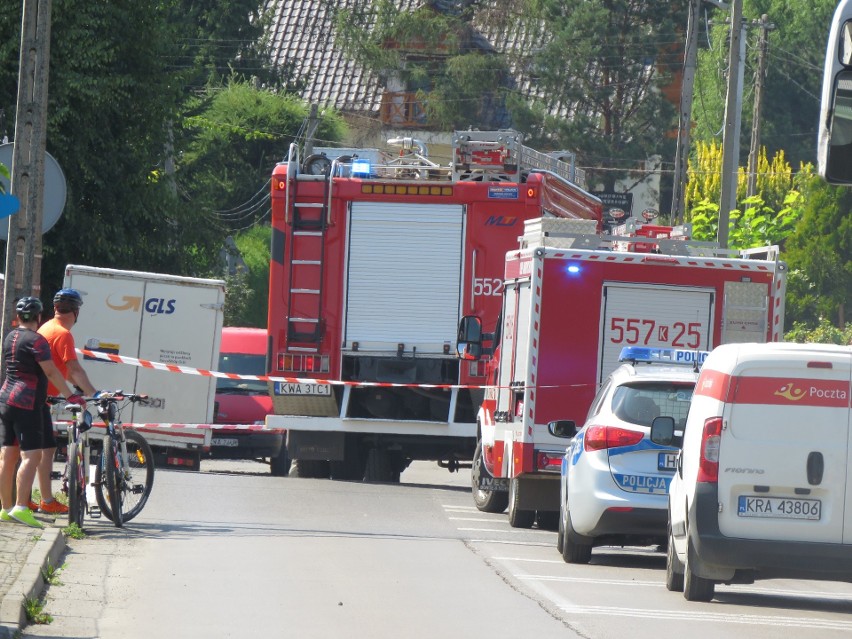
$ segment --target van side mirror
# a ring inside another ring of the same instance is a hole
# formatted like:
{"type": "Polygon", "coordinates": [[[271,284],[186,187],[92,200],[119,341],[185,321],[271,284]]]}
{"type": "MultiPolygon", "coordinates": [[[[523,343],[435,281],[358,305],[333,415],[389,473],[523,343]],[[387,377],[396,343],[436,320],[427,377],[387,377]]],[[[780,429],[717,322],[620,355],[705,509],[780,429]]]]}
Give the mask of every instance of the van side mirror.
{"type": "Polygon", "coordinates": [[[457,353],[459,358],[466,360],[475,360],[480,358],[482,354],[482,341],[483,337],[481,320],[475,316],[463,316],[459,324],[457,342],[457,353]]]}
{"type": "Polygon", "coordinates": [[[670,446],[681,447],[684,434],[675,432],[675,422],[673,418],[668,416],[659,416],[654,419],[651,426],[650,437],[651,441],[662,446],[670,446]]]}
{"type": "Polygon", "coordinates": [[[548,423],[547,427],[550,434],[556,437],[563,438],[572,438],[576,435],[577,431],[576,423],[572,420],[556,420],[548,423]]]}

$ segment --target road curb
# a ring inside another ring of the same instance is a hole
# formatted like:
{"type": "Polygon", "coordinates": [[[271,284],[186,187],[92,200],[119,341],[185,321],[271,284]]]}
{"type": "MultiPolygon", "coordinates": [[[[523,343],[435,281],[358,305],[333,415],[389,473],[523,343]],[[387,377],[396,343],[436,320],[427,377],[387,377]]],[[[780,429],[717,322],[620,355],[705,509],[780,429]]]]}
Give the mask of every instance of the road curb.
{"type": "Polygon", "coordinates": [[[27,624],[24,604],[26,599],[40,597],[43,593],[46,585],[41,571],[49,565],[56,567],[66,547],[66,538],[58,524],[46,527],[30,551],[24,564],[14,583],[0,603],[0,639],[12,639],[19,630],[27,624]]]}

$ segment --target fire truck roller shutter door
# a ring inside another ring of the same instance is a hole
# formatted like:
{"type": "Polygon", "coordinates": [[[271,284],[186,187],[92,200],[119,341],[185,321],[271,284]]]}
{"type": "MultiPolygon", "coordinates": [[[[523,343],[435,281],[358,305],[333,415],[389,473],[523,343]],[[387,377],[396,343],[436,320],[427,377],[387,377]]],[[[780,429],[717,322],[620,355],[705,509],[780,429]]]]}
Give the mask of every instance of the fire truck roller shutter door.
{"type": "Polygon", "coordinates": [[[351,206],[346,313],[346,343],[359,342],[359,350],[396,352],[400,343],[408,353],[415,347],[418,354],[443,354],[444,344],[455,341],[461,293],[461,260],[464,224],[464,206],[452,204],[441,205],[355,202],[351,206]]]}

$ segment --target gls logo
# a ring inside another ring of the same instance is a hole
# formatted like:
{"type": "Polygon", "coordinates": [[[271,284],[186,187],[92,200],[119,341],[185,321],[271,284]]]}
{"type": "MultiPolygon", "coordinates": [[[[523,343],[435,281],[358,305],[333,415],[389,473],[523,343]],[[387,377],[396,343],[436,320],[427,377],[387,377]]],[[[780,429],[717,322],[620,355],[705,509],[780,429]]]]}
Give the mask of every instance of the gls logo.
{"type": "Polygon", "coordinates": [[[145,301],[145,311],[152,314],[171,314],[175,312],[175,299],[167,300],[164,298],[150,298],[145,301]]]}
{"type": "MultiPolygon", "coordinates": [[[[167,300],[164,298],[152,298],[146,300],[144,304],[145,311],[152,314],[171,314],[175,312],[176,299],[167,300]]],[[[119,300],[113,300],[110,295],[106,301],[107,306],[113,310],[122,311],[126,310],[139,311],[142,300],[142,297],[130,296],[124,296],[119,300]]]]}

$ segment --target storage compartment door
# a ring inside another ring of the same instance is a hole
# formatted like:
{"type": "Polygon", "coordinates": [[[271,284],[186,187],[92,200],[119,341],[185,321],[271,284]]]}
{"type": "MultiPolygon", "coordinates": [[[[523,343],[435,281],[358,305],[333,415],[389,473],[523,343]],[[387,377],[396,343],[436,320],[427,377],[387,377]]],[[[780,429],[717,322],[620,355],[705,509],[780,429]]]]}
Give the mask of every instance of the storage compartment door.
{"type": "Polygon", "coordinates": [[[452,353],[459,318],[464,209],[460,204],[429,205],[356,202],[351,205],[348,257],[345,348],[366,351],[396,352],[401,343],[406,354],[445,354],[445,344],[452,353]]]}
{"type": "Polygon", "coordinates": [[[695,350],[710,350],[713,343],[712,324],[714,292],[709,289],[638,285],[622,283],[604,285],[604,307],[598,384],[619,365],[618,359],[622,348],[630,346],[672,348],[695,350]]]}

